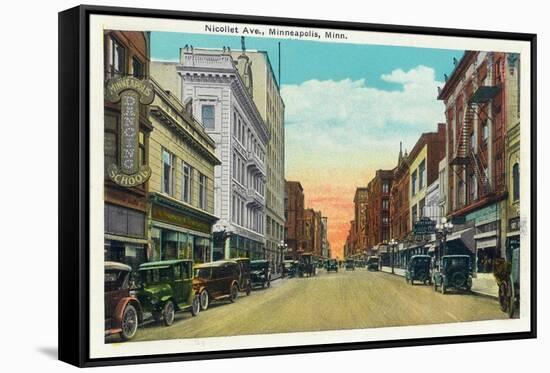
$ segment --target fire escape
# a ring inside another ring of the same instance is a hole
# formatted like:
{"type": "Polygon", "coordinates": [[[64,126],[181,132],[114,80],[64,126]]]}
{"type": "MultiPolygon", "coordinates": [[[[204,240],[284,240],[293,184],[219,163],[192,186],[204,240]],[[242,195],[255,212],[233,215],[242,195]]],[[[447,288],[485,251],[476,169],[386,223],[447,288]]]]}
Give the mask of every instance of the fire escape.
{"type": "MultiPolygon", "coordinates": [[[[478,147],[477,139],[473,147],[470,141],[470,137],[474,127],[475,118],[482,120],[483,116],[487,118],[488,123],[494,122],[488,115],[487,110],[493,99],[500,91],[500,86],[493,86],[483,85],[478,87],[470,98],[466,101],[467,105],[463,115],[462,122],[457,129],[458,136],[457,146],[455,146],[454,153],[449,163],[457,177],[462,181],[465,189],[465,194],[469,187],[462,175],[468,175],[468,171],[473,169],[477,182],[478,191],[476,200],[478,200],[494,192],[494,187],[490,176],[488,173],[488,162],[483,152],[478,147]]],[[[474,64],[474,73],[472,77],[473,83],[477,82],[477,69],[474,64]]],[[[463,205],[456,206],[459,208],[474,201],[465,202],[469,199],[465,196],[463,205]]],[[[492,146],[489,142],[486,146],[492,146]]]]}

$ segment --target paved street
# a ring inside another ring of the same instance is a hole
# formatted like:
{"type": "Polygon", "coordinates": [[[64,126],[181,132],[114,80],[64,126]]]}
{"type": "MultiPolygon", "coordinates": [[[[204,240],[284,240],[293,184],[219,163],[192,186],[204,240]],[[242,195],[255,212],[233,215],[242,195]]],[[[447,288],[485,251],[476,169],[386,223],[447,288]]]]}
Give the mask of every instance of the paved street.
{"type": "Polygon", "coordinates": [[[165,339],[308,331],[412,325],[494,319],[506,319],[506,315],[499,310],[498,302],[494,299],[470,294],[459,293],[442,295],[429,286],[405,284],[404,278],[381,272],[370,272],[363,268],[359,268],[354,271],[341,270],[337,273],[327,273],[321,269],[316,277],[278,280],[273,283],[270,289],[260,289],[252,292],[250,296],[241,295],[235,303],[223,302],[214,304],[207,310],[194,317],[187,312],[177,314],[175,323],[170,328],[151,323],[141,327],[133,341],[165,339]]]}

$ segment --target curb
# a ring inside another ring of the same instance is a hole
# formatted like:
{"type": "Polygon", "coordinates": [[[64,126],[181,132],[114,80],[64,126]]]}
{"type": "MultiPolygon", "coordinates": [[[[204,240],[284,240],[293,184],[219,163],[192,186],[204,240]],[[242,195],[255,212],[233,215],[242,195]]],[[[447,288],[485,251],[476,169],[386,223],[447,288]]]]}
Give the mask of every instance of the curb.
{"type": "MultiPolygon", "coordinates": [[[[478,290],[471,290],[471,293],[474,295],[489,298],[498,300],[498,295],[493,294],[485,292],[478,290]]],[[[405,276],[397,273],[394,273],[392,274],[391,271],[380,270],[379,272],[397,276],[402,277],[404,277],[405,276]]]]}
{"type": "Polygon", "coordinates": [[[478,296],[494,299],[498,300],[498,295],[496,295],[484,292],[477,290],[471,290],[471,293],[478,296]]]}

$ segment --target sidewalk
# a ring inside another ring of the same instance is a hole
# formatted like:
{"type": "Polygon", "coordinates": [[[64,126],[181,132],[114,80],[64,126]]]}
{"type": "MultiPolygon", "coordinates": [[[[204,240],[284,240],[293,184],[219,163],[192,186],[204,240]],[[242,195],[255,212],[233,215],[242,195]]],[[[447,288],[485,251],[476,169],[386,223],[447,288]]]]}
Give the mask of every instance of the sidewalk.
{"type": "MultiPolygon", "coordinates": [[[[472,279],[472,287],[471,291],[478,294],[491,297],[498,298],[498,286],[494,277],[493,273],[477,273],[475,278],[472,279]]],[[[399,268],[394,268],[394,274],[400,276],[405,277],[405,269],[399,268]]],[[[391,273],[391,267],[382,266],[381,272],[391,273]]]]}
{"type": "MultiPolygon", "coordinates": [[[[404,277],[405,275],[405,269],[394,267],[394,274],[400,276],[404,277]]],[[[391,267],[382,266],[381,272],[391,273],[390,274],[392,273],[391,267]]]]}
{"type": "Polygon", "coordinates": [[[477,273],[475,278],[473,278],[472,283],[472,291],[483,295],[498,298],[498,286],[494,277],[493,273],[477,273]]]}

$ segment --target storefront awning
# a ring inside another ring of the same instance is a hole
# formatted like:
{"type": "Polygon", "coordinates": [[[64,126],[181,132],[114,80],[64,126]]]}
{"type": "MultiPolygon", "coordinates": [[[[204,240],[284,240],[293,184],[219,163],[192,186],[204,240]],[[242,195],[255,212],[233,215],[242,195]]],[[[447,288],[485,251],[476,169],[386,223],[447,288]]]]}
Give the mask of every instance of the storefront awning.
{"type": "Polygon", "coordinates": [[[465,247],[470,253],[475,253],[475,239],[474,241],[475,228],[469,227],[471,228],[464,229],[453,233],[447,236],[447,247],[453,247],[460,251],[461,247],[465,247]]]}
{"type": "Polygon", "coordinates": [[[105,233],[104,238],[109,240],[113,240],[137,244],[146,244],[149,242],[145,239],[135,238],[105,233]]]}

